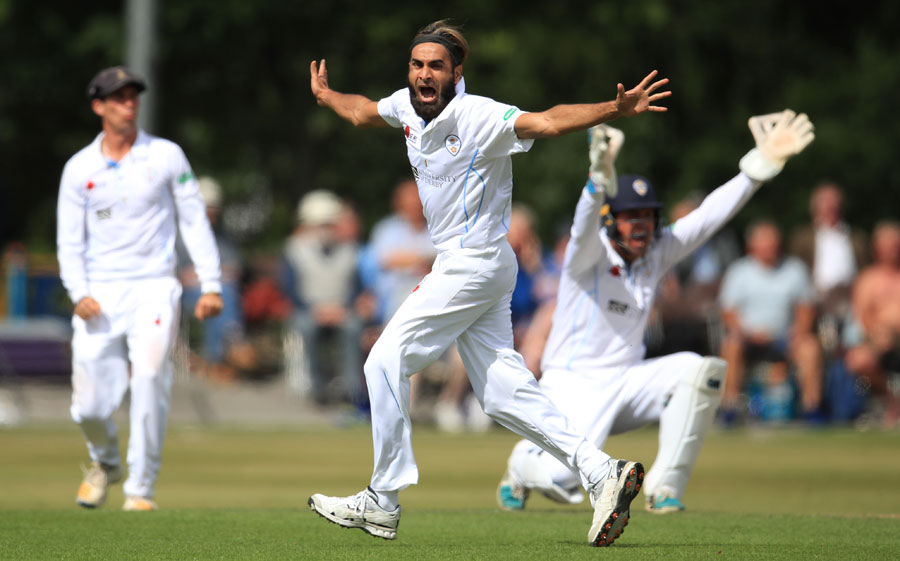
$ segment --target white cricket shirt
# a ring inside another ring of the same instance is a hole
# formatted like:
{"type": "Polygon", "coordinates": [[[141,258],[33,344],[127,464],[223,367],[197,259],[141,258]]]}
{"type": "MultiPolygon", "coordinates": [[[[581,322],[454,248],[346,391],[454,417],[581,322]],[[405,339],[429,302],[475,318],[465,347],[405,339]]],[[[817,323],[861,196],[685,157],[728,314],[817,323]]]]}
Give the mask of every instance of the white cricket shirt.
{"type": "Polygon", "coordinates": [[[589,371],[593,369],[631,365],[643,360],[645,354],[644,333],[660,279],[674,265],[707,240],[743,206],[761,184],[741,173],[709,194],[698,208],[659,233],[659,238],[653,242],[644,257],[634,261],[629,267],[613,248],[605,230],[601,230],[600,209],[605,199],[603,192],[592,193],[585,187],[578,202],[560,281],[557,306],[542,362],[542,371],[554,369],[589,371]]]}
{"type": "Polygon", "coordinates": [[[74,155],[65,165],[60,185],[57,213],[57,240],[61,279],[73,303],[91,294],[91,282],[101,282],[174,276],[176,263],[176,223],[200,280],[202,292],[221,292],[219,255],[194,175],[182,149],[175,143],[139,131],[132,149],[118,162],[109,161],[101,152],[102,133],[90,144],[74,155]]]}
{"type": "Polygon", "coordinates": [[[516,120],[523,113],[519,109],[484,97],[466,94],[464,78],[456,84],[456,95],[439,116],[427,123],[416,114],[410,101],[409,90],[405,88],[378,102],[379,115],[391,126],[402,128],[412,169],[417,185],[432,241],[439,252],[455,248],[481,248],[495,246],[507,233],[513,183],[511,155],[529,150],[534,141],[518,139],[514,127],[516,120]]]}

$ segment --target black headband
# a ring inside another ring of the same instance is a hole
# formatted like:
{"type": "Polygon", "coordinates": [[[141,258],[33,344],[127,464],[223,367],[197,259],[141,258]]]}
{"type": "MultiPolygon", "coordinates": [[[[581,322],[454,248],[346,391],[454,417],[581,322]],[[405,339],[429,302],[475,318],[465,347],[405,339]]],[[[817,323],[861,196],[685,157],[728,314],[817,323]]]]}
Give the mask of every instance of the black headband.
{"type": "Polygon", "coordinates": [[[457,44],[446,37],[438,34],[423,34],[414,38],[410,46],[410,53],[415,46],[424,43],[436,43],[445,47],[449,54],[454,66],[458,65],[462,62],[463,52],[462,48],[457,44]]]}

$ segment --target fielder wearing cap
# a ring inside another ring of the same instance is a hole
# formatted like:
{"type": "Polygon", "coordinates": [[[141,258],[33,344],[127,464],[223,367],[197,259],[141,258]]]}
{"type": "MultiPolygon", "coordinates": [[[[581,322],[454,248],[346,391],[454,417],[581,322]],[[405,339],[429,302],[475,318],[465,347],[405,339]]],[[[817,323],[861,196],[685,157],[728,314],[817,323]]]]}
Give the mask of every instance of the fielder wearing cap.
{"type": "MultiPolygon", "coordinates": [[[[645,361],[644,335],[661,278],[678,262],[704,243],[741,209],[762,184],[778,174],[788,158],[802,151],[813,139],[812,126],[806,116],[787,111],[750,119],[750,127],[757,144],[739,163],[740,173],[708,195],[699,207],[663,230],[659,225],[660,202],[650,181],[636,174],[617,177],[614,162],[625,138],[621,131],[602,125],[591,130],[589,179],[578,202],[563,265],[556,309],[543,357],[540,387],[558,408],[567,411],[576,429],[584,433],[595,446],[602,447],[608,437],[659,421],[659,452],[644,482],[647,509],[655,513],[677,512],[685,508],[681,500],[707,431],[711,425],[725,385],[726,365],[722,359],[683,352],[645,361]]],[[[506,510],[523,510],[531,490],[563,503],[582,502],[578,473],[525,439],[514,447],[498,491],[498,503],[506,510]]]]}
{"type": "Polygon", "coordinates": [[[108,485],[124,477],[114,415],[128,389],[131,396],[131,423],[128,450],[128,477],[124,484],[126,510],[155,510],[154,494],[169,407],[173,370],[171,352],[178,325],[181,286],[176,278],[176,232],[180,233],[194,263],[204,291],[194,311],[199,320],[214,316],[222,310],[219,255],[194,174],[180,146],[138,129],[139,93],[147,88],[142,78],[123,66],[104,69],[90,81],[87,92],[92,111],[100,118],[102,130],[92,142],[68,160],[61,175],[57,212],[57,240],[61,279],[73,304],[73,401],[70,413],[85,435],[92,464],[77,493],[76,503],[90,509],[105,503],[108,485]]]}
{"type": "Polygon", "coordinates": [[[411,41],[407,62],[408,80],[400,90],[376,102],[360,95],[339,93],[329,87],[325,61],[311,63],[311,88],[317,102],[359,127],[397,127],[397,140],[405,145],[432,240],[439,253],[432,270],[394,314],[370,354],[364,368],[371,401],[375,464],[369,488],[352,497],[333,497],[317,494],[309,499],[311,508],[337,525],[360,528],[379,537],[394,539],[400,516],[398,492],[419,480],[412,448],[409,409],[410,376],[434,362],[455,340],[477,399],[494,420],[535,443],[579,473],[582,485],[597,499],[587,541],[594,546],[611,545],[628,522],[628,506],[640,487],[643,469],[639,463],[612,459],[587,440],[542,393],[519,353],[514,350],[510,316],[510,300],[516,276],[516,258],[506,238],[513,188],[511,156],[529,150],[535,138],[555,137],[613,119],[666,109],[654,104],[672,93],[661,89],[669,80],[655,80],[655,70],[629,91],[618,83],[615,101],[577,105],[562,105],[534,113],[467,92],[462,70],[470,51],[461,30],[440,20],[421,29],[411,41]]]}
{"type": "Polygon", "coordinates": [[[104,99],[109,95],[128,85],[132,85],[136,88],[138,93],[142,92],[146,90],[146,84],[142,77],[123,66],[114,66],[100,71],[90,82],[87,89],[87,96],[89,100],[98,99],[104,99]]]}

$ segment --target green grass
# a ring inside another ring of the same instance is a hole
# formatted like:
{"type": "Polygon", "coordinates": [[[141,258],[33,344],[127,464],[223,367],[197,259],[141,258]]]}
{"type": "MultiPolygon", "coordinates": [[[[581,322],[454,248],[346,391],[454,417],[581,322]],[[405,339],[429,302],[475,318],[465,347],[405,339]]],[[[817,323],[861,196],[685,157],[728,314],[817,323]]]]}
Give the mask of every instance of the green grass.
{"type": "MultiPolygon", "coordinates": [[[[80,433],[74,425],[0,429],[0,559],[410,559],[594,559],[598,556],[619,559],[895,559],[900,551],[900,433],[823,431],[741,431],[711,434],[684,498],[689,510],[679,515],[653,516],[636,504],[628,530],[612,548],[598,551],[585,543],[591,513],[586,505],[563,507],[538,496],[531,499],[526,513],[504,513],[495,507],[494,490],[516,437],[500,428],[486,435],[445,436],[422,428],[415,430],[415,447],[420,469],[420,484],[400,494],[404,512],[398,540],[390,542],[334,526],[310,512],[305,502],[310,493],[353,494],[366,484],[371,470],[371,441],[367,426],[348,429],[208,429],[175,427],[169,432],[157,495],[162,510],[151,513],[123,513],[121,486],[113,487],[106,508],[86,512],[73,505],[80,474],[77,463],[87,461],[80,433]]],[[[649,466],[656,451],[656,431],[648,429],[613,438],[606,449],[615,456],[639,459],[649,466]]]]}

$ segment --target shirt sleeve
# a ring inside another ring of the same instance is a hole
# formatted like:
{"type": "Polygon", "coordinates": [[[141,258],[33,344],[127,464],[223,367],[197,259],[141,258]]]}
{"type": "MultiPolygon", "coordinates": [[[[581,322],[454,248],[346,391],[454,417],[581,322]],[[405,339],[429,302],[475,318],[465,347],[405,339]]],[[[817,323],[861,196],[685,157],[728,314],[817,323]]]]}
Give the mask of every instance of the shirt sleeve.
{"type": "Polygon", "coordinates": [[[221,293],[221,282],[220,259],[215,239],[206,214],[205,206],[199,192],[198,184],[188,161],[180,147],[175,146],[172,156],[170,185],[178,217],[178,228],[201,284],[201,293],[221,293]]]}
{"type": "Polygon", "coordinates": [[[480,125],[477,132],[476,138],[480,152],[487,158],[498,158],[528,151],[533,145],[533,139],[519,139],[515,130],[515,122],[523,112],[516,107],[491,100],[487,100],[476,108],[479,114],[476,118],[480,125]]]}
{"type": "Polygon", "coordinates": [[[720,290],[719,298],[720,306],[724,309],[737,309],[740,303],[741,293],[740,295],[742,261],[738,260],[726,269],[720,290]]]}
{"type": "Polygon", "coordinates": [[[404,89],[396,92],[390,96],[379,100],[377,104],[378,114],[392,127],[397,128],[401,127],[402,123],[398,115],[398,102],[403,98],[397,96],[408,96],[408,90],[404,89]]]}
{"type": "Polygon", "coordinates": [[[799,259],[791,257],[790,262],[795,271],[796,293],[797,304],[810,304],[815,301],[816,295],[809,270],[805,264],[799,259]]]}
{"type": "Polygon", "coordinates": [[[72,302],[76,304],[89,294],[86,270],[86,245],[87,241],[86,222],[87,186],[79,184],[69,164],[64,167],[59,189],[57,211],[57,256],[59,263],[61,280],[72,302]]]}
{"type": "Polygon", "coordinates": [[[747,202],[763,183],[752,181],[746,174],[740,173],[729,181],[716,189],[706,197],[699,207],[670,226],[670,234],[662,238],[663,267],[667,269],[685,257],[709,239],[731,219],[747,202]]]}
{"type": "Polygon", "coordinates": [[[592,267],[605,258],[606,251],[600,237],[600,210],[605,201],[605,194],[601,191],[596,191],[590,183],[585,186],[577,203],[571,231],[571,237],[566,249],[563,268],[567,270],[574,276],[592,267]]]}

